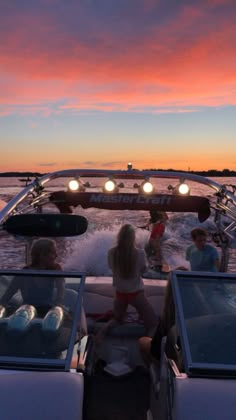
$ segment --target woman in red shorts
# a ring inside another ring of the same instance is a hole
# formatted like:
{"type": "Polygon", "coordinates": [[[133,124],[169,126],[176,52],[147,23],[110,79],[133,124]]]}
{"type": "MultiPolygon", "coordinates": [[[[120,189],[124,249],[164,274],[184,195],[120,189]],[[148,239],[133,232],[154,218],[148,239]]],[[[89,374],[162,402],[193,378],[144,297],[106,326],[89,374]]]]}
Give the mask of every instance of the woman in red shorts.
{"type": "Polygon", "coordinates": [[[99,334],[99,335],[103,334],[113,325],[118,322],[119,323],[123,321],[129,304],[134,307],[135,307],[141,319],[143,320],[147,335],[152,335],[153,330],[157,322],[157,318],[153,309],[144,293],[144,285],[142,277],[142,273],[146,270],[147,266],[146,256],[144,250],[136,247],[135,242],[135,231],[133,226],[129,224],[125,224],[121,228],[118,234],[117,245],[108,251],[108,263],[113,275],[113,285],[115,289],[114,308],[114,315],[113,319],[109,321],[99,334]]]}

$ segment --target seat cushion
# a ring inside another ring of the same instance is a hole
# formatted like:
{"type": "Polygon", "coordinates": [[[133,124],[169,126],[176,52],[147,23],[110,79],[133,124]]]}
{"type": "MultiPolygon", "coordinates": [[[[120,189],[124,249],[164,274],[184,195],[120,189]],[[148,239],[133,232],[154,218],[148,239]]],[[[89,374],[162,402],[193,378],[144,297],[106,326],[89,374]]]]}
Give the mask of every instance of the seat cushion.
{"type": "MultiPolygon", "coordinates": [[[[104,277],[92,278],[88,277],[86,280],[85,288],[83,296],[83,302],[86,314],[103,314],[108,311],[112,310],[113,306],[114,294],[114,289],[112,285],[112,278],[102,278],[104,277]]],[[[157,315],[160,316],[163,307],[164,297],[167,282],[164,280],[150,280],[144,279],[145,292],[147,297],[149,301],[152,305],[157,315]]],[[[135,309],[129,305],[128,312],[135,311],[135,309]]]]}
{"type": "Polygon", "coordinates": [[[55,419],[60,420],[82,420],[83,397],[84,389],[83,377],[81,374],[69,372],[22,372],[0,371],[0,418],[10,420],[43,420],[51,420],[55,419]]]}

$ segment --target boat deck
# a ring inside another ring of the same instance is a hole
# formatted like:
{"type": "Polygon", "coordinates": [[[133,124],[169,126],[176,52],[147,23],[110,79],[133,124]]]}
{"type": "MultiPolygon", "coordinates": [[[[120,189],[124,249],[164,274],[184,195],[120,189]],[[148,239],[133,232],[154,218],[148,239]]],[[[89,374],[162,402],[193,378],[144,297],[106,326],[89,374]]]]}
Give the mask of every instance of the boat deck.
{"type": "Polygon", "coordinates": [[[87,389],[85,407],[85,420],[146,420],[147,412],[149,408],[150,386],[149,372],[144,368],[138,367],[131,373],[125,376],[119,377],[114,377],[108,374],[103,371],[103,366],[98,367],[98,368],[94,375],[90,378],[87,384],[87,389]]]}

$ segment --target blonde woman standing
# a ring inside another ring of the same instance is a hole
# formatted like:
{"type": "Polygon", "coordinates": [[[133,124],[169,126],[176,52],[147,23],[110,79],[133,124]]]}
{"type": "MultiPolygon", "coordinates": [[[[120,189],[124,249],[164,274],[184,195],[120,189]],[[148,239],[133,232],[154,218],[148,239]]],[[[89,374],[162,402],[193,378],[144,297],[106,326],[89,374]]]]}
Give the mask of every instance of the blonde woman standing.
{"type": "Polygon", "coordinates": [[[135,240],[135,228],[130,224],[124,224],[121,228],[118,234],[117,241],[117,245],[108,251],[108,263],[113,275],[113,285],[115,289],[114,306],[114,316],[99,333],[99,337],[106,332],[108,328],[109,328],[116,323],[120,323],[124,320],[127,310],[128,305],[134,306],[144,323],[147,335],[151,335],[153,330],[156,326],[157,320],[155,313],[146,296],[144,290],[144,285],[142,277],[142,273],[146,270],[147,266],[146,256],[144,250],[136,247],[135,240]]]}

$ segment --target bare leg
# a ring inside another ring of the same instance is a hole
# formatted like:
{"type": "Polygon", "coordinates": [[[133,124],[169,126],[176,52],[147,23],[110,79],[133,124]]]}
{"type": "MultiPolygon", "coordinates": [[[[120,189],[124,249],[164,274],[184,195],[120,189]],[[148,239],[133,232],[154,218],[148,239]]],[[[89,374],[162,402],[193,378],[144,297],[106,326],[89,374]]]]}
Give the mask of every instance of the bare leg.
{"type": "Polygon", "coordinates": [[[128,304],[120,301],[115,298],[114,303],[114,318],[113,318],[106,323],[99,331],[96,336],[96,342],[100,343],[110,328],[122,322],[126,313],[127,308],[128,304]]]}
{"type": "Polygon", "coordinates": [[[115,297],[114,304],[114,318],[115,318],[117,322],[122,322],[126,313],[128,305],[128,303],[124,302],[121,301],[116,298],[115,297]]]}
{"type": "Polygon", "coordinates": [[[156,240],[155,248],[156,252],[156,256],[157,260],[161,263],[159,264],[162,264],[162,258],[163,260],[162,256],[161,247],[160,240],[158,237],[158,240],[156,240]]]}
{"type": "Polygon", "coordinates": [[[99,330],[95,337],[95,342],[99,345],[107,333],[109,329],[117,324],[117,322],[115,318],[113,318],[110,320],[101,328],[99,330]]]}
{"type": "Polygon", "coordinates": [[[152,359],[151,354],[151,343],[152,339],[149,337],[145,337],[147,336],[139,338],[138,342],[139,346],[139,349],[143,359],[146,365],[149,366],[151,362],[152,359]]]}
{"type": "Polygon", "coordinates": [[[131,305],[135,307],[140,317],[144,322],[144,325],[148,336],[152,337],[153,334],[156,328],[158,321],[157,317],[152,307],[144,293],[144,291],[142,291],[136,296],[135,296],[131,303],[131,305]]]}

